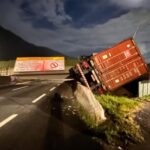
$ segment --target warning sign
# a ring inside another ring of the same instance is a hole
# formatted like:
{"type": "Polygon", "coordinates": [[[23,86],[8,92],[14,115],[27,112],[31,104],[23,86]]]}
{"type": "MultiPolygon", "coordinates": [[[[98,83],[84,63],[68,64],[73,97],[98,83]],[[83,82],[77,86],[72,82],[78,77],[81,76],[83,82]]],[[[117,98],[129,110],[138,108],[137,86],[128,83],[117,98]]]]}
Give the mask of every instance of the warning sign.
{"type": "Polygon", "coordinates": [[[64,70],[65,68],[64,57],[18,57],[16,60],[15,66],[14,68],[14,72],[22,72],[39,71],[43,71],[60,70],[64,70]]]}

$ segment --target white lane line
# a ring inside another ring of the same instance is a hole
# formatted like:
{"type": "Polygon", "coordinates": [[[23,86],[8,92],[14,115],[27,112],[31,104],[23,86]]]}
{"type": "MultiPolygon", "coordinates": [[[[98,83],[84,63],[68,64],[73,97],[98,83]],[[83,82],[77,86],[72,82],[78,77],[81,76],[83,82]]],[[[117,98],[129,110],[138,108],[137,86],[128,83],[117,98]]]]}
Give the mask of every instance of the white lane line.
{"type": "Polygon", "coordinates": [[[29,87],[27,86],[22,86],[24,87],[21,87],[17,88],[11,90],[14,91],[15,91],[29,87]]]}
{"type": "Polygon", "coordinates": [[[24,82],[16,83],[16,85],[20,85],[27,84],[31,83],[31,81],[28,81],[24,82]]]}
{"type": "Polygon", "coordinates": [[[54,90],[56,87],[54,87],[49,90],[50,92],[54,90]]]}
{"type": "Polygon", "coordinates": [[[1,122],[0,123],[0,127],[4,126],[6,124],[12,120],[16,117],[18,116],[18,114],[14,114],[10,116],[1,122]]]}
{"type": "Polygon", "coordinates": [[[34,103],[35,103],[40,100],[47,95],[46,94],[46,93],[43,94],[31,102],[34,103]]]}
{"type": "Polygon", "coordinates": [[[53,81],[62,81],[60,82],[67,81],[71,81],[75,79],[53,79],[53,81]]]}

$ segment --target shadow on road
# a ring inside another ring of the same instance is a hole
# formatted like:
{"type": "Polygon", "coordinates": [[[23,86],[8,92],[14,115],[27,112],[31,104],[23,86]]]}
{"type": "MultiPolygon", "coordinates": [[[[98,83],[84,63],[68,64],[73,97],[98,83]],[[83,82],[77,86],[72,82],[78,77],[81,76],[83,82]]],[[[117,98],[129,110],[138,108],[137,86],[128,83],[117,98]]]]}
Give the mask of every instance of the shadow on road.
{"type": "Polygon", "coordinates": [[[58,149],[59,146],[62,149],[64,149],[64,142],[63,133],[64,135],[63,127],[63,123],[61,123],[62,117],[61,106],[62,100],[59,95],[60,94],[55,94],[55,95],[51,102],[51,109],[50,107],[51,116],[49,121],[48,130],[47,128],[46,143],[45,142],[46,147],[44,147],[48,150],[53,150],[58,149]]]}
{"type": "MultiPolygon", "coordinates": [[[[85,133],[86,128],[85,124],[81,121],[77,115],[73,115],[70,111],[64,112],[64,107],[66,107],[66,105],[63,98],[62,99],[60,93],[56,93],[52,99],[51,100],[51,105],[50,109],[51,117],[50,117],[48,126],[47,133],[45,141],[45,149],[48,150],[74,150],[78,149],[87,150],[103,150],[101,146],[96,142],[93,140],[91,136],[85,133]]],[[[67,105],[70,105],[68,102],[67,103],[67,105]]],[[[64,89],[67,90],[67,89],[68,88],[64,89]]]]}

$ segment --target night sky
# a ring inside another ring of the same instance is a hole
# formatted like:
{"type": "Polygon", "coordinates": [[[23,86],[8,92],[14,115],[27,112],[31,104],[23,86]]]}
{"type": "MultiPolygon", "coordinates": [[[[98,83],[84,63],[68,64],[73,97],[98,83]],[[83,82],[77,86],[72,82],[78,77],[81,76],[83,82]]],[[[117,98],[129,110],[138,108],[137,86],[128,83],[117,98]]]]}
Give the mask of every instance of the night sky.
{"type": "Polygon", "coordinates": [[[18,35],[27,41],[37,45],[48,47],[63,53],[74,56],[80,55],[80,52],[88,51],[92,50],[104,49],[111,46],[119,41],[132,36],[136,30],[137,26],[141,24],[140,28],[136,35],[135,39],[141,49],[142,53],[146,56],[150,51],[150,0],[0,0],[0,25],[18,35]]]}

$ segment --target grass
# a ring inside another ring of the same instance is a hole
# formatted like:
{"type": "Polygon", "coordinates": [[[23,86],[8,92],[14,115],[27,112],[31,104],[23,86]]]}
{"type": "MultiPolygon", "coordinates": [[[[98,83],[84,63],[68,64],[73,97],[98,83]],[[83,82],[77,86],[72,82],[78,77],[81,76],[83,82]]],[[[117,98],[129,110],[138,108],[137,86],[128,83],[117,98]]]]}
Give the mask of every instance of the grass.
{"type": "Polygon", "coordinates": [[[104,142],[111,144],[115,144],[119,141],[124,143],[125,144],[133,142],[142,142],[144,139],[141,133],[140,127],[139,126],[134,119],[134,112],[136,112],[140,108],[142,104],[140,101],[131,99],[124,97],[120,97],[108,95],[103,95],[99,96],[96,96],[96,98],[102,106],[105,111],[105,114],[107,118],[107,120],[103,123],[98,126],[94,126],[93,122],[94,121],[87,117],[87,116],[82,110],[81,113],[84,117],[82,117],[88,126],[90,126],[90,129],[96,136],[101,137],[102,140],[104,140],[104,142]]]}
{"type": "Polygon", "coordinates": [[[80,116],[81,120],[83,120],[88,128],[90,128],[95,129],[97,126],[96,122],[95,124],[95,119],[92,118],[88,113],[89,112],[86,112],[84,108],[83,109],[83,105],[82,107],[79,103],[76,103],[76,105],[79,111],[79,114],[78,115],[80,116]]]}
{"type": "Polygon", "coordinates": [[[68,66],[73,66],[77,64],[79,60],[75,58],[65,58],[65,65],[68,66]]]}
{"type": "Polygon", "coordinates": [[[3,61],[5,60],[0,60],[0,69],[4,69],[13,68],[15,63],[15,60],[7,60],[3,61]]]}
{"type": "Polygon", "coordinates": [[[140,142],[144,140],[141,133],[140,128],[134,119],[134,114],[141,105],[140,101],[135,100],[124,97],[120,97],[108,95],[104,95],[100,96],[96,96],[97,99],[103,107],[106,113],[108,119],[107,120],[105,123],[101,125],[96,129],[99,133],[103,134],[107,142],[110,143],[115,142],[115,140],[120,139],[124,140],[125,143],[131,142],[140,142]]]}
{"type": "Polygon", "coordinates": [[[147,96],[144,96],[140,99],[143,99],[147,101],[150,101],[150,95],[145,95],[147,96]]]}

